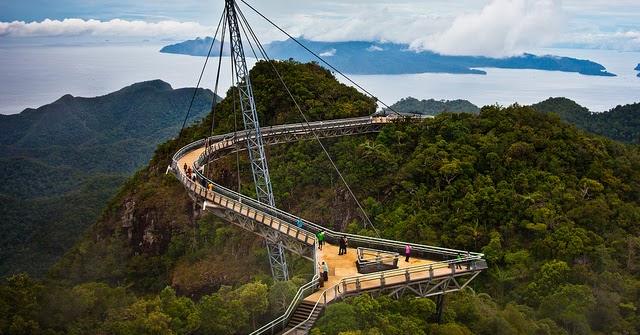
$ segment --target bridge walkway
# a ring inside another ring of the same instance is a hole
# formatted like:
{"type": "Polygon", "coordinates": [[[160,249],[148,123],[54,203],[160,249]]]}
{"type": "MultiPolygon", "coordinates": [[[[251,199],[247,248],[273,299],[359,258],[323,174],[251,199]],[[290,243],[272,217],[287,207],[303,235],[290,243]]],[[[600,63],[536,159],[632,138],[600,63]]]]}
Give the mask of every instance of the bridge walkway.
{"type": "MultiPolygon", "coordinates": [[[[409,293],[422,297],[444,294],[462,289],[487,267],[482,254],[410,243],[413,252],[408,263],[402,255],[396,264],[399,268],[359,275],[356,266],[356,247],[360,247],[402,254],[406,243],[331,231],[320,225],[302,219],[304,229],[297,227],[296,223],[300,218],[223,187],[206,178],[199,169],[226,154],[242,149],[242,144],[247,139],[242,135],[226,134],[215,136],[188,144],[176,153],[169,168],[185,187],[192,198],[206,210],[210,210],[227,221],[249,230],[274,243],[278,243],[286,249],[312,261],[318,265],[324,260],[330,268],[329,279],[322,288],[318,287],[320,271],[316,268],[314,278],[300,289],[285,314],[251,334],[272,334],[279,329],[284,329],[293,313],[302,300],[315,304],[315,309],[322,309],[329,303],[362,293],[381,294],[397,297],[409,293]],[[350,246],[346,255],[338,255],[337,242],[343,234],[349,238],[350,246]],[[325,244],[323,250],[318,250],[316,234],[321,231],[325,231],[325,244]],[[194,178],[188,178],[183,168],[185,164],[192,169],[194,178]],[[456,263],[463,263],[462,268],[457,268],[456,263]],[[207,188],[212,183],[212,189],[207,188]]],[[[310,133],[314,131],[313,136],[326,137],[344,136],[380,131],[382,124],[390,122],[387,118],[355,118],[349,119],[315,122],[303,125],[297,124],[269,127],[261,132],[268,145],[311,138],[310,133]]],[[[291,333],[308,332],[313,323],[310,318],[287,331],[291,333]]]]}

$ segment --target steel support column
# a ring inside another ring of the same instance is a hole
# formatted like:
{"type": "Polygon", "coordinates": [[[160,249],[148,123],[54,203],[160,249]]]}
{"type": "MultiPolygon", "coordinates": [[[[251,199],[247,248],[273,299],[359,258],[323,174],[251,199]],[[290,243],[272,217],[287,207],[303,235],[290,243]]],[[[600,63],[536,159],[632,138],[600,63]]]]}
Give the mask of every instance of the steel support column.
{"type": "MultiPolygon", "coordinates": [[[[242,43],[241,34],[236,11],[235,0],[225,0],[226,17],[230,33],[230,46],[232,63],[239,94],[247,144],[252,170],[257,199],[261,202],[275,207],[274,198],[264,148],[254,97],[242,43]]],[[[280,244],[274,244],[266,240],[273,278],[277,281],[289,280],[284,250],[280,244]]]]}

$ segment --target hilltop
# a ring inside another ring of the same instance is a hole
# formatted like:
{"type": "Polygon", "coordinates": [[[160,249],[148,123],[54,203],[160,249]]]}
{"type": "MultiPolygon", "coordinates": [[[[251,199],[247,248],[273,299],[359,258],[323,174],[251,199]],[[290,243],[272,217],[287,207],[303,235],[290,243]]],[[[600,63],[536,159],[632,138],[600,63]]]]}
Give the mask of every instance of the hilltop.
{"type": "Polygon", "coordinates": [[[537,111],[544,112],[552,112],[560,116],[560,118],[578,127],[591,133],[596,134],[631,145],[635,145],[640,143],[640,103],[630,104],[613,108],[608,111],[592,113],[587,109],[568,99],[564,98],[550,98],[534,105],[530,106],[537,111]]]}
{"type": "MultiPolygon", "coordinates": [[[[159,80],[135,84],[101,97],[85,98],[66,95],[54,102],[36,109],[27,109],[16,115],[0,115],[0,165],[3,172],[0,178],[0,195],[3,204],[0,210],[0,244],[4,246],[0,254],[0,274],[6,275],[25,271],[35,277],[41,277],[75,243],[84,230],[97,219],[105,204],[117,191],[129,176],[148,163],[157,145],[176,135],[185,117],[193,89],[172,89],[170,85],[159,80]]],[[[214,94],[207,90],[200,90],[188,121],[189,125],[209,113],[214,94]]]]}
{"type": "MultiPolygon", "coordinates": [[[[487,74],[481,68],[530,69],[553,71],[576,72],[584,75],[605,76],[616,76],[608,71],[600,64],[587,60],[549,55],[539,56],[526,53],[520,56],[501,58],[493,58],[477,56],[453,56],[443,55],[428,51],[417,52],[411,49],[409,45],[403,44],[359,41],[339,42],[322,42],[299,39],[302,44],[342,72],[353,74],[401,74],[424,73],[481,74],[487,74]]],[[[265,45],[264,48],[271,59],[285,60],[291,58],[301,62],[319,61],[315,57],[298,45],[295,41],[290,39],[283,41],[275,41],[265,45]]],[[[206,56],[213,40],[210,36],[165,46],[159,52],[182,54],[198,56],[206,56]]],[[[215,41],[214,50],[219,50],[219,41],[215,41]]]]}
{"type": "Polygon", "coordinates": [[[457,99],[459,100],[437,100],[431,99],[425,100],[421,100],[411,97],[406,97],[395,103],[388,109],[384,109],[382,113],[390,113],[389,109],[400,113],[427,115],[437,115],[445,112],[464,113],[478,114],[480,110],[478,107],[467,100],[457,99]]]}

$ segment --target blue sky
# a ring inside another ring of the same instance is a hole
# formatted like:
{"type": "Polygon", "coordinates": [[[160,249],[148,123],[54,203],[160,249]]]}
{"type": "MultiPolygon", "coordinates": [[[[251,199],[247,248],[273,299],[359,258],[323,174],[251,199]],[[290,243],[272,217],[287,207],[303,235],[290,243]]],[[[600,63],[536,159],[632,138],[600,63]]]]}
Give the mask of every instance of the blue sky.
{"type": "MultiPolygon", "coordinates": [[[[427,49],[446,54],[466,54],[496,56],[514,55],[538,47],[560,46],[640,51],[640,0],[603,1],[599,0],[344,0],[306,0],[245,0],[250,4],[293,35],[316,40],[333,41],[356,40],[379,40],[411,44],[417,50],[427,49]]],[[[131,38],[184,40],[213,34],[224,4],[224,0],[83,0],[0,0],[0,46],[5,41],[38,37],[131,38]]],[[[286,38],[256,16],[239,0],[242,9],[263,42],[286,38]]]]}

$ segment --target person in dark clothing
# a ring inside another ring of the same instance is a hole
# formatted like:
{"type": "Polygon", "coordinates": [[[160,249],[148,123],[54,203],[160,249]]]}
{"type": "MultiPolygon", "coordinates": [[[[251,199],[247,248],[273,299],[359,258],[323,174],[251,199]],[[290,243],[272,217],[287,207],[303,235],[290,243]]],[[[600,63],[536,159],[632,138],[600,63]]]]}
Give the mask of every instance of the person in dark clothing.
{"type": "Polygon", "coordinates": [[[328,266],[323,260],[322,264],[323,268],[323,276],[325,281],[328,281],[328,266]]]}
{"type": "Polygon", "coordinates": [[[346,236],[342,236],[339,241],[339,255],[342,255],[347,253],[346,246],[347,248],[347,240],[346,236]]]}

